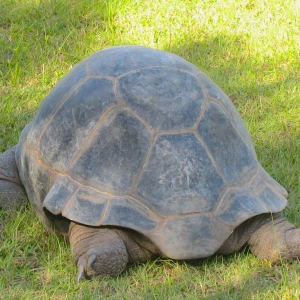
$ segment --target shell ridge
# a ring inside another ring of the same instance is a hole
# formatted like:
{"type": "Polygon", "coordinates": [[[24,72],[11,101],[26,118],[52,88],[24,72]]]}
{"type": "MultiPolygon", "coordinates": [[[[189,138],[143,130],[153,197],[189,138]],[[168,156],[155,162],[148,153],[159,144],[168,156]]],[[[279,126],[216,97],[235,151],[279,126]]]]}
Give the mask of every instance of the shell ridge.
{"type": "MultiPolygon", "coordinates": [[[[128,192],[128,195],[132,195],[133,192],[136,187],[139,180],[146,166],[149,161],[152,151],[154,144],[155,144],[156,134],[153,134],[149,148],[146,157],[145,155],[145,159],[140,169],[137,173],[135,180],[133,180],[132,184],[128,192]]],[[[132,196],[134,199],[136,198],[132,196]]]]}
{"type": "Polygon", "coordinates": [[[72,201],[72,200],[78,192],[80,190],[81,186],[78,186],[78,187],[69,198],[67,202],[63,208],[61,212],[61,213],[64,217],[64,211],[67,210],[68,207],[72,201]]]}
{"type": "Polygon", "coordinates": [[[103,222],[107,217],[108,213],[109,214],[111,203],[112,202],[114,198],[112,198],[114,197],[110,198],[107,202],[103,211],[102,216],[98,223],[96,224],[99,226],[101,226],[103,222]]]}
{"type": "Polygon", "coordinates": [[[125,105],[120,95],[118,87],[118,82],[117,78],[114,78],[113,81],[113,86],[114,92],[116,96],[116,98],[118,102],[120,105],[124,105],[125,107],[125,105]]]}

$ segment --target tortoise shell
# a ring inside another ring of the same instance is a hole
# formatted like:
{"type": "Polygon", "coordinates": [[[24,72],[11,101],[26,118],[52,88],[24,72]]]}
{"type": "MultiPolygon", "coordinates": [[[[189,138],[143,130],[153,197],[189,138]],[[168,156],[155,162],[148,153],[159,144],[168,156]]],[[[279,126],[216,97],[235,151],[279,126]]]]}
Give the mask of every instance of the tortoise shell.
{"type": "Polygon", "coordinates": [[[194,66],[178,56],[163,51],[134,46],[122,46],[105,49],[95,53],[75,66],[55,87],[51,93],[45,98],[33,120],[24,129],[17,147],[16,158],[18,169],[29,199],[33,204],[36,213],[45,224],[56,219],[57,223],[65,219],[92,226],[109,225],[130,228],[146,236],[155,243],[165,256],[175,259],[191,259],[213,255],[236,227],[244,221],[258,214],[281,211],[286,205],[286,191],[266,173],[257,160],[250,135],[243,121],[230,100],[216,85],[194,66]]]}

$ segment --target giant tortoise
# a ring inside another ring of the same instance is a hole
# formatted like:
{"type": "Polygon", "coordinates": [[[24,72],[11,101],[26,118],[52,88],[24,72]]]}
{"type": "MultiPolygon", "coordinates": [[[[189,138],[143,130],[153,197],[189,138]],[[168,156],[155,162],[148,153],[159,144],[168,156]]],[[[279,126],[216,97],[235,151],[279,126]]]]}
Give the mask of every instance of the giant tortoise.
{"type": "Polygon", "coordinates": [[[286,205],[287,192],[262,168],[257,159],[250,135],[242,119],[230,100],[221,89],[193,65],[171,53],[138,46],[121,46],[101,50],[82,61],[63,77],[44,100],[34,118],[24,129],[17,145],[0,155],[0,195],[3,205],[28,198],[34,207],[35,213],[47,228],[65,236],[69,240],[74,258],[78,268],[78,279],[105,276],[116,276],[126,269],[129,264],[141,263],[159,256],[179,260],[199,259],[216,254],[229,254],[248,244],[252,253],[271,262],[294,259],[300,255],[300,231],[278,214],[286,205]]]}

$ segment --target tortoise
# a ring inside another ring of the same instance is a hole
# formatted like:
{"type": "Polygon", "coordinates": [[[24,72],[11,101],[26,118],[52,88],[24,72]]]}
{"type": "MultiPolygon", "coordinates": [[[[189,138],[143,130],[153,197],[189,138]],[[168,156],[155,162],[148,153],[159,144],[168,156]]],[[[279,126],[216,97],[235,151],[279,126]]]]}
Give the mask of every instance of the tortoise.
{"type": "Polygon", "coordinates": [[[237,251],[247,244],[254,255],[273,262],[296,259],[299,255],[300,243],[299,230],[283,218],[280,213],[287,204],[287,191],[269,175],[258,162],[250,135],[241,117],[226,94],[194,65],[171,53],[140,46],[117,46],[98,51],[78,64],[56,84],[52,91],[44,100],[34,118],[23,130],[18,144],[0,155],[0,194],[3,206],[29,198],[39,219],[50,230],[64,236],[69,240],[74,259],[78,269],[78,279],[120,275],[131,263],[140,263],[159,257],[181,260],[193,260],[217,254],[227,254],[237,251]]]}

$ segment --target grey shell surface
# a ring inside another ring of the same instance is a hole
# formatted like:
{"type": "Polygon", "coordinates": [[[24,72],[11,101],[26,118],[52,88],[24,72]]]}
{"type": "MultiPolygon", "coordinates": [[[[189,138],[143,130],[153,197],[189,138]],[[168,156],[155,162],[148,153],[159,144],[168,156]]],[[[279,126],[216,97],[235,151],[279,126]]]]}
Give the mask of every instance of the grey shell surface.
{"type": "Polygon", "coordinates": [[[264,171],[257,160],[248,130],[229,98],[209,79],[193,65],[175,55],[162,51],[136,46],[122,46],[105,49],[94,54],[78,64],[61,80],[44,100],[34,119],[24,129],[17,147],[16,159],[21,179],[38,216],[45,223],[49,222],[48,215],[61,215],[70,220],[92,226],[110,225],[130,228],[143,234],[153,241],[165,256],[176,259],[188,259],[212,256],[236,227],[244,221],[258,214],[281,211],[286,206],[286,191],[264,171]]]}

